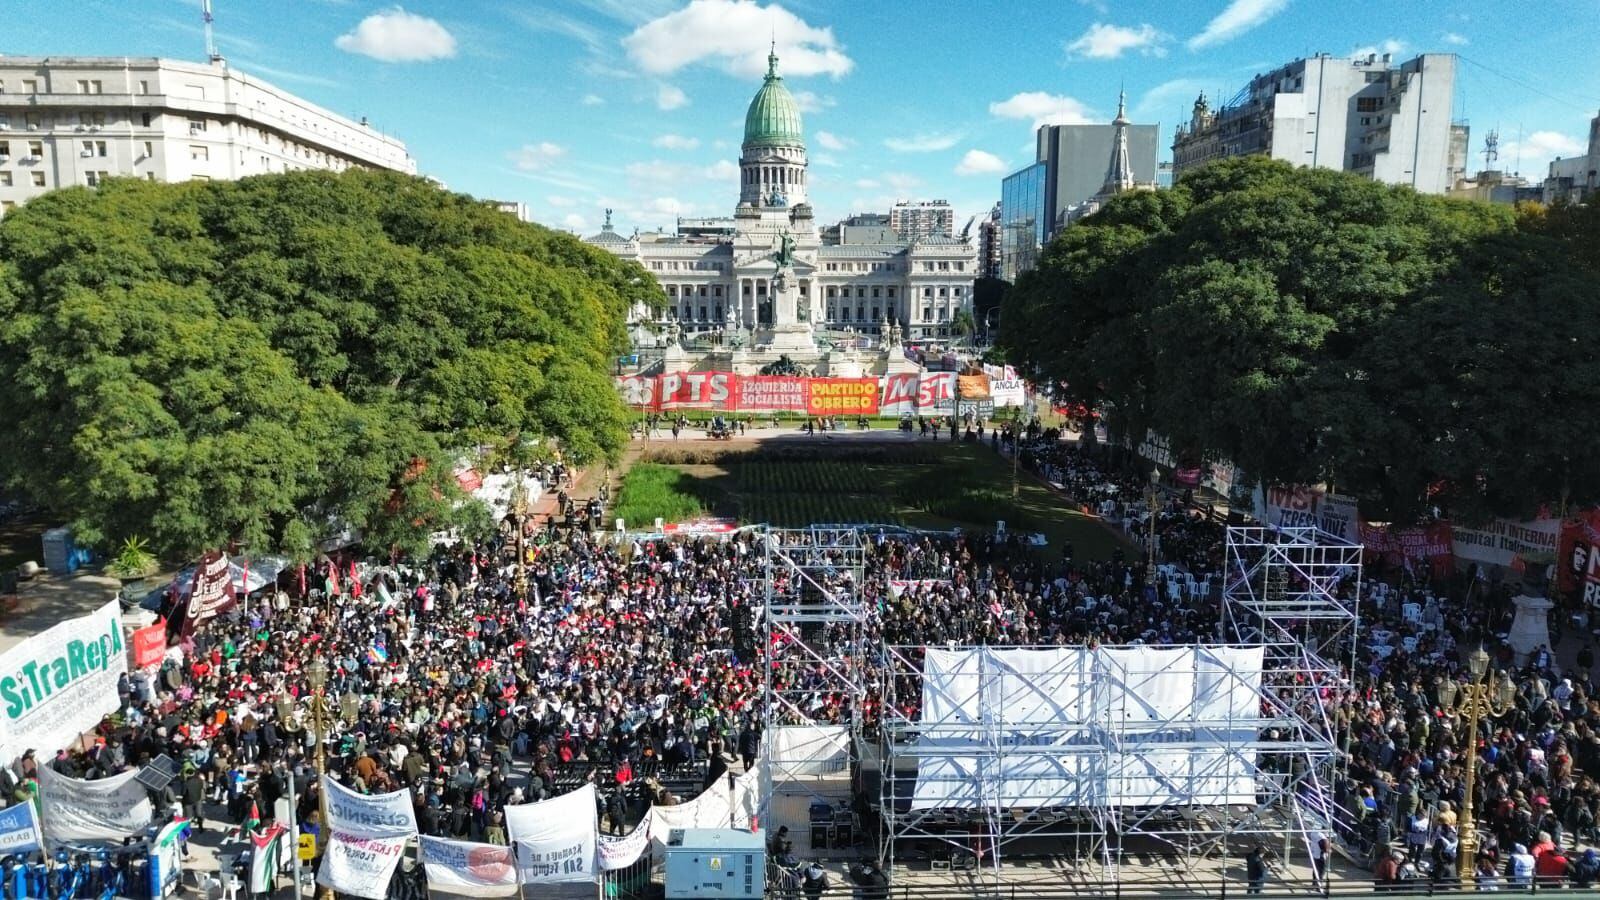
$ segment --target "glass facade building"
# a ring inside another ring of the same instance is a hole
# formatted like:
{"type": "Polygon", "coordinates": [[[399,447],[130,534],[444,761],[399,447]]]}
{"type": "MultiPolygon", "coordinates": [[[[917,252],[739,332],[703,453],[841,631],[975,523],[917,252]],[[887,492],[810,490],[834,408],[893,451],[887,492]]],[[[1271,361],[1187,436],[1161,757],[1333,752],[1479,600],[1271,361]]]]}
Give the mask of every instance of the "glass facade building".
{"type": "Polygon", "coordinates": [[[1040,161],[1003,178],[1001,208],[1001,278],[1014,283],[1018,275],[1033,268],[1049,233],[1051,218],[1047,193],[1048,183],[1048,165],[1040,161]]]}

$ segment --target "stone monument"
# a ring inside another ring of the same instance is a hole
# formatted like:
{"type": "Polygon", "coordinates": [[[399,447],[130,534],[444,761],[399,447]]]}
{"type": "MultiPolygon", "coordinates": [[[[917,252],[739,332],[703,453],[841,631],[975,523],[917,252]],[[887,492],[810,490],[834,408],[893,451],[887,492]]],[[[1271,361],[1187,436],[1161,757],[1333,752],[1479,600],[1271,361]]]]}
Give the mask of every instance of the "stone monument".
{"type": "Polygon", "coordinates": [[[1549,645],[1548,612],[1555,604],[1545,597],[1524,595],[1514,598],[1516,613],[1507,641],[1514,652],[1516,666],[1525,665],[1532,654],[1549,645]]]}
{"type": "Polygon", "coordinates": [[[776,265],[776,272],[771,282],[772,296],[772,326],[762,341],[772,352],[816,354],[817,348],[812,324],[798,316],[799,299],[798,286],[794,271],[796,241],[786,230],[781,236],[773,259],[776,265]]]}

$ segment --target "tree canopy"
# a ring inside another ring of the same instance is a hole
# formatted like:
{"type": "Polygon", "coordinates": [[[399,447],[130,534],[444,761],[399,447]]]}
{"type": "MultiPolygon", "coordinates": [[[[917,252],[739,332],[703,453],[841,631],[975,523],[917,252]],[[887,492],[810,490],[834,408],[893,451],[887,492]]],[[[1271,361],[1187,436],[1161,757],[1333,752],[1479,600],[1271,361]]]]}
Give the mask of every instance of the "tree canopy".
{"type": "Polygon", "coordinates": [[[1127,193],[1057,237],[1006,299],[1000,336],[1011,360],[1070,399],[1105,410],[1114,433],[1139,436],[1152,427],[1188,459],[1231,458],[1252,476],[1275,482],[1327,482],[1359,497],[1372,518],[1408,519],[1439,503],[1463,518],[1525,514],[1546,500],[1600,500],[1600,468],[1584,455],[1581,436],[1600,424],[1600,292],[1591,249],[1600,238],[1594,214],[1561,208],[1542,214],[1424,195],[1346,174],[1251,157],[1221,161],[1187,175],[1172,191],[1127,193]]]}
{"type": "Polygon", "coordinates": [[[661,303],[658,287],[639,266],[410,176],[356,171],[340,174],[304,172],[225,182],[156,183],[114,179],[95,190],[67,189],[39,197],[0,222],[0,418],[8,425],[10,448],[0,456],[0,478],[73,522],[80,540],[92,545],[138,533],[163,554],[185,555],[232,542],[306,557],[334,521],[362,530],[371,544],[411,547],[459,513],[453,471],[458,454],[478,443],[550,439],[576,461],[616,454],[624,444],[629,420],[608,376],[611,358],[626,346],[625,316],[633,302],[661,303]]]}

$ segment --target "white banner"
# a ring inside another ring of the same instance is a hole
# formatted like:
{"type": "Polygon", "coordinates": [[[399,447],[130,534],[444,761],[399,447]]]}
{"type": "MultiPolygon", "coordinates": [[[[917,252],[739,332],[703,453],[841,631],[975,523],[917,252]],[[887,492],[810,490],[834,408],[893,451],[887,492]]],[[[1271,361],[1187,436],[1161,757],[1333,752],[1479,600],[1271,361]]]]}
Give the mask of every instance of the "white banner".
{"type": "Polygon", "coordinates": [[[515,860],[510,847],[497,845],[420,836],[420,856],[425,869],[429,890],[452,895],[476,897],[503,897],[515,895],[519,890],[515,860]]]}
{"type": "Polygon", "coordinates": [[[0,760],[9,762],[32,748],[46,759],[100,723],[104,715],[118,710],[121,702],[116,689],[119,676],[129,671],[118,602],[113,600],[89,615],[60,622],[0,655],[0,760]]]}
{"type": "Polygon", "coordinates": [[[731,795],[732,819],[732,827],[742,829],[752,829],[760,825],[758,821],[761,809],[761,793],[763,776],[768,764],[763,754],[748,771],[734,779],[731,795]]]}
{"type": "Polygon", "coordinates": [[[143,831],[151,824],[152,808],[146,789],[135,780],[140,771],[133,770],[105,779],[86,781],[59,774],[46,764],[39,767],[40,817],[46,837],[52,841],[93,840],[118,840],[143,831]]]}
{"type": "Polygon", "coordinates": [[[728,828],[731,824],[731,789],[726,778],[719,778],[716,782],[691,801],[672,806],[653,806],[649,813],[650,832],[654,844],[663,845],[671,830],[683,828],[728,828]]]}
{"type": "Polygon", "coordinates": [[[986,364],[982,367],[985,374],[989,376],[991,396],[994,407],[1020,407],[1026,405],[1026,390],[1024,381],[1018,377],[1015,368],[1009,365],[1001,366],[986,364]]]}
{"type": "Polygon", "coordinates": [[[1499,518],[1480,529],[1467,528],[1453,523],[1453,550],[1457,559],[1493,565],[1510,566],[1514,558],[1537,559],[1555,556],[1561,521],[1553,518],[1521,522],[1499,518]]]}
{"type": "Polygon", "coordinates": [[[603,871],[611,871],[625,868],[635,863],[650,845],[650,819],[647,815],[627,836],[616,837],[600,835],[598,841],[599,868],[603,871]]]}
{"type": "Polygon", "coordinates": [[[323,861],[317,877],[318,883],[340,892],[375,900],[385,900],[390,880],[409,839],[418,833],[410,793],[404,790],[378,795],[360,795],[325,776],[321,785],[326,797],[329,831],[323,861]]]}
{"type": "Polygon", "coordinates": [[[42,848],[42,841],[35,806],[30,802],[13,805],[0,811],[0,856],[9,855],[19,855],[42,848]]]}
{"type": "Polygon", "coordinates": [[[515,846],[522,884],[553,884],[586,882],[594,879],[596,866],[598,823],[595,785],[591,784],[551,800],[505,807],[505,818],[510,837],[515,846]]]}
{"type": "Polygon", "coordinates": [[[1018,807],[1069,805],[1212,805],[1254,802],[1257,767],[1251,753],[1229,750],[1259,729],[1262,648],[1218,646],[1191,648],[1103,648],[926,650],[923,674],[923,716],[918,745],[943,751],[920,759],[912,808],[977,807],[993,802],[994,795],[1018,807]],[[1128,753],[1121,740],[1127,733],[1137,733],[1151,749],[1128,753]],[[985,751],[998,743],[1006,748],[1003,755],[985,751]],[[1170,750],[1158,749],[1162,742],[1186,745],[1170,750]]]}
{"type": "Polygon", "coordinates": [[[1322,485],[1276,485],[1263,488],[1259,484],[1254,493],[1255,517],[1265,525],[1284,527],[1316,527],[1327,533],[1356,545],[1361,544],[1357,501],[1353,498],[1327,493],[1322,485]]]}
{"type": "Polygon", "coordinates": [[[827,774],[842,771],[848,767],[850,743],[848,729],[844,726],[789,725],[775,727],[771,734],[770,763],[792,774],[827,774]]]}

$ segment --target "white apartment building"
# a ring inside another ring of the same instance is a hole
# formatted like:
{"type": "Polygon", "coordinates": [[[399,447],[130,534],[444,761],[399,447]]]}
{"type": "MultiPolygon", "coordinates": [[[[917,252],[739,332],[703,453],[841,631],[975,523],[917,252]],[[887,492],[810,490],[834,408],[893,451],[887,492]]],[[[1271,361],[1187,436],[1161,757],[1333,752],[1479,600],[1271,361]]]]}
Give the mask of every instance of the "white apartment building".
{"type": "Polygon", "coordinates": [[[416,164],[403,142],[317,106],[223,63],[203,64],[156,58],[0,56],[0,214],[54,188],[77,185],[94,186],[107,177],[138,177],[156,181],[219,180],[302,169],[342,170],[354,166],[416,173],[416,164]]]}
{"type": "Polygon", "coordinates": [[[1451,117],[1457,59],[1453,54],[1425,54],[1395,65],[1388,54],[1339,59],[1325,54],[1296,61],[1254,79],[1228,106],[1212,111],[1203,96],[1196,102],[1188,125],[1180,125],[1173,145],[1175,177],[1214,159],[1261,153],[1293,164],[1354,172],[1387,184],[1410,186],[1422,193],[1441,194],[1452,187],[1466,171],[1467,127],[1451,117]]]}
{"type": "Polygon", "coordinates": [[[954,237],[954,210],[950,203],[944,200],[926,201],[898,201],[890,209],[890,227],[907,240],[931,237],[954,237]]]}

